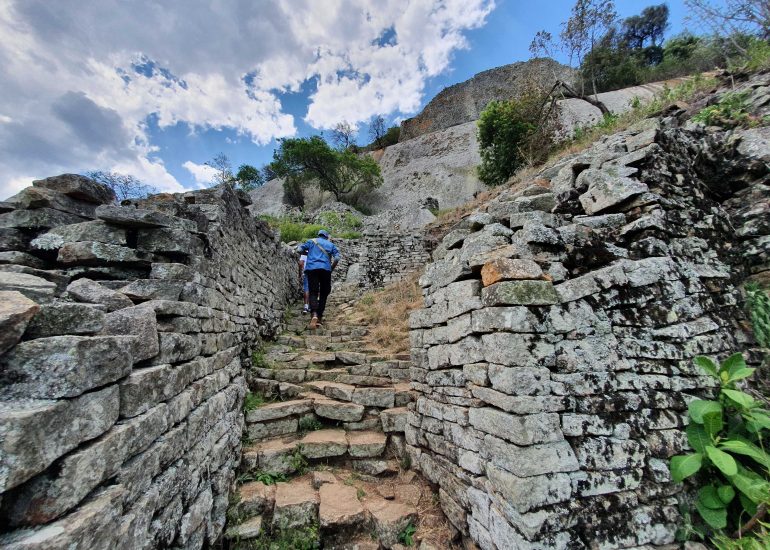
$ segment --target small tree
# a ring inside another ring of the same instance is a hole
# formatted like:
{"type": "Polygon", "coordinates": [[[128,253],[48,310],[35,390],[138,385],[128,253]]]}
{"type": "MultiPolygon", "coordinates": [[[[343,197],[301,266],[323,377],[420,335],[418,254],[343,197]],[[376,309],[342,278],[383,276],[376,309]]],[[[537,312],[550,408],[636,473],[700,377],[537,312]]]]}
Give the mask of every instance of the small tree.
{"type": "Polygon", "coordinates": [[[346,121],[342,121],[335,125],[331,132],[331,142],[339,149],[348,149],[355,144],[355,137],[357,133],[357,129],[346,121]]]}
{"type": "MultiPolygon", "coordinates": [[[[770,39],[770,3],[766,0],[724,0],[718,3],[708,0],[684,0],[690,12],[690,18],[708,26],[713,33],[720,36],[736,36],[744,34],[756,35],[760,38],[766,40],[770,39]]],[[[735,46],[745,53],[745,49],[740,46],[737,41],[733,41],[735,46]]]]}
{"type": "Polygon", "coordinates": [[[265,181],[262,172],[253,166],[246,164],[240,165],[237,173],[234,178],[235,183],[245,191],[251,191],[263,185],[265,181]]]}
{"type": "Polygon", "coordinates": [[[383,139],[386,133],[386,128],[385,121],[383,117],[378,115],[371,119],[369,127],[369,135],[372,141],[376,144],[378,148],[383,148],[383,139]]]}
{"type": "Polygon", "coordinates": [[[273,154],[274,160],[268,167],[276,176],[285,178],[289,186],[317,185],[321,190],[331,192],[339,202],[353,201],[358,197],[381,185],[382,179],[378,164],[368,155],[359,156],[348,150],[338,151],[329,146],[327,142],[318,135],[308,138],[289,138],[280,140],[279,148],[273,154]]]}
{"type": "Polygon", "coordinates": [[[115,194],[119,202],[124,200],[133,199],[142,199],[148,196],[159,192],[155,187],[145,184],[140,180],[132,175],[122,174],[116,172],[98,171],[90,171],[85,173],[86,176],[111,188],[115,194]]]}
{"type": "Polygon", "coordinates": [[[206,165],[217,170],[212,183],[215,185],[220,185],[228,183],[232,184],[235,178],[232,171],[232,167],[229,158],[224,153],[220,152],[212,158],[212,160],[205,162],[206,165]]]}

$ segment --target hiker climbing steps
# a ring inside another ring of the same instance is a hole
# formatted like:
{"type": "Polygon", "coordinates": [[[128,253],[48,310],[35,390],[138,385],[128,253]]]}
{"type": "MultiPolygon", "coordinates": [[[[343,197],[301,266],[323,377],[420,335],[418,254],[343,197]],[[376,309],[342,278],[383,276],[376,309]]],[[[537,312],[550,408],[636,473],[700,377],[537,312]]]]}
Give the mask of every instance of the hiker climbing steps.
{"type": "Polygon", "coordinates": [[[422,540],[422,548],[449,548],[450,528],[439,508],[437,496],[427,482],[409,470],[404,437],[409,404],[415,398],[409,384],[409,355],[387,355],[368,348],[365,338],[369,328],[344,324],[345,314],[350,311],[356,296],[342,292],[330,295],[328,327],[310,330],[307,315],[287,315],[283,332],[274,342],[256,351],[247,378],[250,391],[245,404],[242,455],[239,484],[231,499],[227,536],[231,548],[247,548],[261,541],[275,541],[299,547],[305,542],[290,537],[316,538],[323,548],[379,549],[422,540]],[[429,541],[421,531],[430,531],[429,541]]]}

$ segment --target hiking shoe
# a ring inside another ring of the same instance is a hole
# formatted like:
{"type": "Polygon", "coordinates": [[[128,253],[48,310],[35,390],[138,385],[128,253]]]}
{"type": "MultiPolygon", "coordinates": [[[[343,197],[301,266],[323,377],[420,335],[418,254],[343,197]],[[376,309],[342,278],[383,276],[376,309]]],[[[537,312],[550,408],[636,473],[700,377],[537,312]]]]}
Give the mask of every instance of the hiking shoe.
{"type": "Polygon", "coordinates": [[[316,329],[318,325],[318,317],[315,315],[312,316],[309,327],[312,330],[316,329]]]}
{"type": "Polygon", "coordinates": [[[303,307],[302,313],[303,315],[308,313],[310,312],[309,305],[305,304],[303,307]]]}

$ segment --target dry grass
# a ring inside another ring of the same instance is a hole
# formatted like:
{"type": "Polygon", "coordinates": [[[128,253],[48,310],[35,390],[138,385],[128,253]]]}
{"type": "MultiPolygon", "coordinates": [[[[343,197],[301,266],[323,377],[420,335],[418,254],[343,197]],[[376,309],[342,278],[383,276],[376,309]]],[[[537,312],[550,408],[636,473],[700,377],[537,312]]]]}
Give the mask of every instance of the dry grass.
{"type": "Polygon", "coordinates": [[[368,292],[356,303],[347,321],[353,323],[368,325],[369,331],[365,339],[371,349],[382,353],[394,355],[408,352],[410,347],[409,340],[408,315],[412,311],[423,306],[421,290],[417,282],[420,273],[416,272],[406,276],[403,280],[391,284],[380,290],[368,292]]]}

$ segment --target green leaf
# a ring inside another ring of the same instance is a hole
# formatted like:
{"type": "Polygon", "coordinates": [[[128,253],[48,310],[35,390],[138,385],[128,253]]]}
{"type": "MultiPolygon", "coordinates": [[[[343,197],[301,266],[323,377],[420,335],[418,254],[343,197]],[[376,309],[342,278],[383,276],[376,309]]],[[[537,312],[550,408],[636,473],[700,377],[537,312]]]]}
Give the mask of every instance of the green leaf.
{"type": "Polygon", "coordinates": [[[721,389],[722,393],[728,397],[732,401],[744,409],[750,409],[754,404],[754,399],[749,395],[741,391],[728,389],[721,389]]]}
{"type": "Polygon", "coordinates": [[[703,425],[705,430],[709,435],[712,439],[717,437],[717,436],[723,427],[723,421],[721,412],[711,412],[703,415],[703,425]]]}
{"type": "Polygon", "coordinates": [[[747,378],[753,374],[756,369],[752,368],[743,368],[745,369],[740,369],[730,375],[728,382],[731,383],[742,379],[747,378]]]}
{"type": "Polygon", "coordinates": [[[704,506],[711,509],[720,509],[725,507],[725,503],[721,499],[718,494],[716,487],[709,485],[701,488],[698,492],[698,501],[704,506]]]}
{"type": "Polygon", "coordinates": [[[712,446],[706,446],[706,454],[710,461],[725,475],[729,477],[737,474],[737,465],[735,460],[733,457],[717,448],[712,446]]]}
{"type": "Polygon", "coordinates": [[[707,508],[698,500],[696,503],[696,507],[700,515],[707,524],[714,529],[724,529],[727,525],[727,512],[726,508],[716,509],[707,508]]]}
{"type": "Polygon", "coordinates": [[[730,477],[730,480],[737,489],[749,499],[756,504],[767,501],[770,497],[770,483],[764,481],[757,474],[740,466],[739,472],[735,475],[730,477]]]}
{"type": "MultiPolygon", "coordinates": [[[[770,416],[758,410],[755,409],[750,412],[746,413],[743,415],[746,420],[756,425],[757,428],[770,430],[770,416]]],[[[760,431],[758,429],[754,431],[760,431]]]]}
{"type": "Polygon", "coordinates": [[[738,439],[729,439],[720,442],[719,448],[734,454],[744,455],[752,458],[758,463],[766,468],[770,469],[770,456],[763,450],[761,448],[746,440],[738,439]]]}
{"type": "Polygon", "coordinates": [[[688,411],[691,418],[697,423],[702,424],[704,414],[716,412],[722,413],[722,405],[716,401],[710,400],[702,400],[698,399],[691,402],[688,407],[688,411]]]}
{"type": "Polygon", "coordinates": [[[728,485],[722,485],[717,489],[717,493],[720,500],[726,505],[730,503],[734,498],[736,493],[732,486],[728,485]]]}
{"type": "Polygon", "coordinates": [[[739,352],[732,355],[722,362],[719,369],[720,373],[723,372],[727,372],[731,378],[738,370],[746,368],[745,360],[742,353],[739,352]]]}
{"type": "Polygon", "coordinates": [[[739,498],[741,505],[749,516],[755,516],[757,508],[757,504],[755,503],[745,495],[739,492],[739,498]]]}
{"type": "Polygon", "coordinates": [[[696,365],[709,374],[713,376],[718,378],[718,366],[709,358],[705,356],[696,356],[693,361],[696,365]]]}
{"type": "Polygon", "coordinates": [[[686,429],[687,439],[692,449],[699,453],[704,453],[706,445],[711,445],[714,443],[703,426],[695,423],[690,423],[686,429]]]}
{"type": "Polygon", "coordinates": [[[702,463],[702,455],[699,453],[691,453],[691,454],[675,456],[671,460],[671,474],[673,481],[680,482],[700,470],[702,463]]]}

